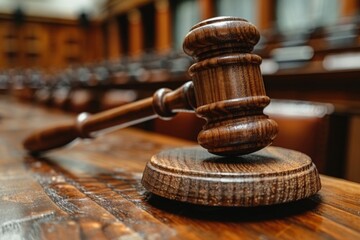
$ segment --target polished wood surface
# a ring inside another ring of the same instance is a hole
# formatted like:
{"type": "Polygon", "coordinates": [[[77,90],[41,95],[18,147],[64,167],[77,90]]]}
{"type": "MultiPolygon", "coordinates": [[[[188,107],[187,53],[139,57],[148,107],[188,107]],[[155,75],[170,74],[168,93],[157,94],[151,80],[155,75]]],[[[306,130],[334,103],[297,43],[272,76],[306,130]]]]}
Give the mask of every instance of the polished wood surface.
{"type": "Polygon", "coordinates": [[[68,148],[51,152],[40,158],[27,156],[21,145],[22,139],[34,129],[40,126],[47,126],[72,119],[69,115],[15,102],[6,98],[0,97],[0,213],[0,239],[131,239],[356,239],[360,239],[360,185],[343,180],[322,176],[322,189],[314,197],[291,203],[265,207],[245,208],[213,208],[181,203],[164,199],[148,193],[140,183],[145,164],[152,156],[162,150],[190,145],[186,142],[132,129],[124,129],[99,138],[91,142],[86,141],[78,142],[68,148]]]}
{"type": "Polygon", "coordinates": [[[72,141],[77,136],[82,138],[91,137],[92,132],[122,124],[129,124],[156,117],[153,110],[161,117],[171,117],[176,110],[195,110],[196,114],[208,121],[198,136],[198,143],[211,153],[225,156],[247,154],[261,149],[271,144],[278,131],[276,122],[270,119],[263,113],[263,109],[269,104],[270,98],[266,96],[265,90],[260,69],[261,57],[251,53],[260,36],[255,26],[243,19],[234,17],[219,17],[202,21],[193,27],[185,38],[183,46],[185,52],[197,61],[188,69],[193,81],[172,93],[168,90],[160,90],[155,93],[153,99],[149,98],[92,116],[80,114],[73,125],[56,127],[35,133],[25,140],[24,145],[31,152],[43,151],[62,146],[72,141]]]}
{"type": "Polygon", "coordinates": [[[145,169],[143,183],[147,190],[166,198],[179,200],[190,203],[217,206],[253,206],[277,204],[306,198],[318,192],[321,185],[316,167],[308,156],[285,149],[280,151],[270,148],[258,153],[257,151],[271,144],[278,131],[277,123],[263,113],[263,109],[269,104],[270,100],[266,95],[259,66],[262,58],[251,53],[259,38],[259,33],[254,25],[241,18],[229,17],[219,17],[200,22],[192,28],[185,38],[183,47],[185,52],[197,61],[188,69],[193,80],[177,90],[160,89],[151,97],[91,116],[85,113],[78,115],[76,123],[43,130],[32,134],[24,142],[24,147],[32,153],[44,151],[65,145],[77,138],[91,138],[94,132],[112,127],[141,122],[157,116],[168,118],[174,116],[177,110],[195,110],[196,114],[205,119],[206,123],[198,136],[198,142],[204,149],[195,152],[189,149],[173,150],[152,159],[145,169]],[[222,156],[230,156],[234,158],[219,158],[218,161],[230,162],[228,166],[222,165],[216,161],[206,164],[211,157],[205,152],[222,156]],[[249,166],[239,164],[235,161],[249,162],[249,166]],[[240,159],[233,157],[248,154],[240,159]]]}
{"type": "Polygon", "coordinates": [[[63,146],[71,142],[77,138],[92,138],[94,133],[100,130],[107,129],[111,127],[120,127],[133,125],[140,122],[154,118],[157,116],[165,118],[173,117],[178,110],[189,111],[194,109],[195,100],[194,95],[193,84],[190,81],[178,89],[174,91],[167,89],[161,89],[154,93],[154,97],[147,98],[139,101],[122,106],[99,113],[92,115],[85,113],[79,114],[75,120],[68,123],[56,125],[31,133],[24,141],[24,146],[29,152],[36,153],[49,150],[63,146]]]}
{"type": "Polygon", "coordinates": [[[187,147],[167,150],[153,156],[147,164],[143,174],[142,183],[146,189],[157,195],[174,200],[209,206],[240,206],[245,207],[254,206],[271,205],[299,200],[313,195],[320,190],[321,186],[319,176],[316,168],[309,157],[299,152],[277,147],[267,147],[254,153],[236,157],[220,157],[209,153],[201,147],[187,147]]]}
{"type": "Polygon", "coordinates": [[[243,19],[234,17],[219,17],[202,21],[194,26],[185,38],[183,46],[184,51],[195,59],[196,63],[188,69],[194,85],[197,107],[195,113],[208,121],[198,136],[198,143],[212,153],[222,155],[237,155],[249,153],[256,151],[271,144],[278,131],[276,123],[263,114],[263,109],[269,104],[270,100],[266,95],[261,73],[259,66],[261,62],[261,57],[251,53],[260,36],[255,26],[243,19]]]}

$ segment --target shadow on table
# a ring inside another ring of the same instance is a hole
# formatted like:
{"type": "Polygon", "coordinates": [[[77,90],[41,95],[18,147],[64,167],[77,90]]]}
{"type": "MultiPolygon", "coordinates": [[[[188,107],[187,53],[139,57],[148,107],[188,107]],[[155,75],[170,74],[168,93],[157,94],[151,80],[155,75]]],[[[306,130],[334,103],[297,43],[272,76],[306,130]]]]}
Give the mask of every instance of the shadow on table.
{"type": "MultiPolygon", "coordinates": [[[[317,194],[309,198],[293,202],[269,206],[251,207],[219,207],[198,205],[171,200],[164,198],[148,192],[144,189],[140,182],[140,178],[135,177],[131,174],[124,172],[118,172],[102,174],[98,174],[89,178],[85,177],[86,181],[82,181],[80,177],[74,176],[61,166],[57,165],[53,159],[45,158],[33,158],[27,157],[25,162],[30,169],[36,174],[38,174],[38,179],[44,176],[44,181],[49,178],[51,180],[53,176],[62,176],[76,181],[80,181],[80,185],[85,182],[92,180],[104,184],[105,190],[112,190],[126,198],[130,202],[135,203],[135,205],[152,214],[160,216],[164,213],[177,216],[208,221],[225,222],[256,222],[270,220],[281,219],[306,213],[317,208],[322,201],[321,195],[317,194]]],[[[97,171],[82,166],[88,173],[97,171]]],[[[73,169],[73,165],[68,167],[73,169]]],[[[87,191],[86,195],[91,195],[87,191]]]]}
{"type": "Polygon", "coordinates": [[[220,207],[196,205],[163,198],[153,194],[149,194],[146,201],[152,206],[168,213],[201,220],[228,222],[253,222],[276,219],[280,219],[304,213],[316,209],[318,205],[322,202],[320,194],[316,194],[309,198],[293,202],[269,206],[247,207],[220,207]]]}

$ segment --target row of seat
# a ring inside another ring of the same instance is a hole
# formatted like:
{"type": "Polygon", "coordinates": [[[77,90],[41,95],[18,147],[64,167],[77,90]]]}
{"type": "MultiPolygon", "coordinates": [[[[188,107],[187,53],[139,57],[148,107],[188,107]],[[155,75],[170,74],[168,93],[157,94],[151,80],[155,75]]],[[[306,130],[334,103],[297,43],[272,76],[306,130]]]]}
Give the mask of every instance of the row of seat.
{"type": "MultiPolygon", "coordinates": [[[[163,58],[152,55],[146,55],[140,60],[131,60],[126,58],[116,62],[103,62],[99,64],[70,67],[54,74],[44,73],[34,69],[20,70],[9,70],[0,72],[0,88],[9,92],[23,100],[40,103],[49,107],[54,107],[73,112],[97,112],[132,102],[152,95],[152,91],[141,91],[137,89],[121,89],[111,88],[135,82],[142,84],[146,82],[162,81],[169,82],[172,77],[180,77],[183,81],[187,79],[186,70],[191,63],[190,59],[180,55],[163,58]],[[109,88],[101,88],[105,86],[109,88]]],[[[344,163],[339,163],[339,159],[344,159],[345,146],[339,146],[345,144],[347,126],[346,121],[337,114],[333,105],[320,103],[285,100],[273,100],[264,112],[278,122],[280,129],[278,136],[275,140],[274,145],[289,148],[303,152],[312,157],[320,172],[332,175],[343,176],[344,163]]],[[[195,141],[198,133],[202,128],[204,120],[197,118],[195,114],[183,113],[167,123],[159,119],[147,125],[147,129],[173,136],[195,141]]]]}

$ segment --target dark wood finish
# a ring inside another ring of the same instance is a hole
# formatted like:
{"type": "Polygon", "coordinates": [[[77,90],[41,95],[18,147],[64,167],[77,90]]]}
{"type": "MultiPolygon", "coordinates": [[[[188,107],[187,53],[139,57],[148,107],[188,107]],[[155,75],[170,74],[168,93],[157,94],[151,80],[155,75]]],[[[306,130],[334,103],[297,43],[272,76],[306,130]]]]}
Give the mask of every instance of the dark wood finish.
{"type": "MultiPolygon", "coordinates": [[[[353,155],[348,154],[350,146],[357,148],[359,141],[351,140],[351,136],[360,136],[359,132],[351,124],[351,118],[360,113],[360,106],[355,104],[349,108],[338,104],[334,105],[315,102],[310,102],[286,100],[272,99],[268,109],[263,110],[267,115],[278,123],[279,127],[279,132],[272,145],[299,151],[311,157],[319,172],[324,174],[343,178],[349,176],[345,174],[350,168],[354,171],[360,168],[353,168],[348,159],[353,155]],[[323,114],[314,114],[314,109],[323,114]],[[292,111],[283,111],[287,109],[292,111]]],[[[172,119],[168,121],[164,121],[157,119],[154,120],[153,130],[159,133],[197,142],[197,135],[202,129],[205,121],[189,113],[179,113],[172,119]]],[[[359,157],[353,156],[355,166],[359,157]]],[[[352,178],[353,181],[357,178],[352,178]]]]}
{"type": "Polygon", "coordinates": [[[23,23],[19,25],[14,22],[12,15],[0,14],[0,64],[2,68],[32,68],[39,67],[48,69],[53,68],[59,69],[75,63],[90,62],[104,58],[104,53],[102,48],[103,42],[102,32],[100,22],[95,21],[91,21],[86,29],[82,28],[77,20],[66,20],[51,18],[26,16],[23,23]]]}
{"type": "MultiPolygon", "coordinates": [[[[271,98],[288,99],[293,99],[334,103],[343,103],[360,102],[360,81],[357,80],[360,78],[360,70],[334,71],[328,71],[316,69],[312,69],[311,71],[300,68],[292,71],[288,70],[282,70],[275,74],[264,74],[263,78],[267,95],[271,98]]],[[[163,87],[167,87],[175,89],[191,79],[185,75],[178,78],[171,78],[167,81],[161,82],[153,82],[135,83],[115,84],[94,86],[90,86],[87,88],[96,88],[97,90],[120,89],[150,89],[154,91],[163,87]]]]}
{"type": "Polygon", "coordinates": [[[300,69],[297,72],[283,71],[276,74],[264,76],[264,82],[268,93],[271,98],[293,99],[315,101],[334,103],[347,103],[350,107],[352,103],[360,103],[360,84],[359,80],[360,74],[360,70],[338,71],[326,71],[322,70],[308,71],[300,69]]]}
{"type": "Polygon", "coordinates": [[[241,206],[246,207],[253,206],[270,205],[299,200],[313,195],[320,190],[321,186],[317,170],[309,157],[302,153],[291,150],[275,147],[268,147],[254,153],[238,157],[221,157],[208,153],[205,149],[197,147],[166,150],[154,156],[147,164],[143,174],[142,183],[147,190],[160,196],[179,201],[210,206],[241,206]]]}
{"type": "Polygon", "coordinates": [[[240,18],[226,17],[219,17],[203,21],[193,27],[185,39],[183,47],[185,52],[193,57],[197,62],[189,68],[189,72],[193,80],[196,97],[196,113],[203,118],[207,119],[207,123],[199,134],[198,143],[212,153],[223,155],[236,155],[250,153],[269,145],[275,137],[277,132],[277,124],[261,112],[265,106],[269,104],[270,100],[266,95],[259,66],[262,60],[259,56],[250,53],[259,39],[259,33],[255,26],[240,18]]]}
{"type": "Polygon", "coordinates": [[[292,203],[263,207],[246,208],[206,207],[171,201],[149,194],[140,184],[142,169],[151,156],[165,149],[188,145],[187,142],[131,129],[124,129],[102,137],[91,142],[79,142],[70,148],[50,152],[43,158],[27,157],[21,145],[21,140],[36,127],[45,126],[73,119],[69,115],[15,102],[0,96],[0,213],[0,239],[119,239],[123,238],[142,239],[244,239],[360,239],[360,184],[321,175],[322,187],[319,193],[309,198],[292,203]]]}
{"type": "Polygon", "coordinates": [[[156,92],[152,98],[148,98],[112,109],[97,114],[91,115],[85,113],[79,114],[75,122],[72,122],[37,131],[30,135],[24,141],[24,147],[29,151],[34,153],[44,151],[63,146],[71,142],[77,138],[92,138],[95,132],[115,126],[119,128],[136,124],[159,116],[165,118],[171,117],[176,114],[176,110],[193,110],[195,101],[192,82],[188,82],[174,92],[168,89],[161,89],[156,92]]]}
{"type": "Polygon", "coordinates": [[[225,167],[214,161],[208,164],[210,155],[202,153],[205,151],[222,156],[237,156],[254,152],[271,144],[277,133],[277,124],[262,112],[264,108],[271,100],[266,96],[259,66],[262,58],[250,53],[259,39],[259,33],[253,25],[240,18],[222,17],[206,20],[194,26],[186,37],[184,43],[184,51],[198,61],[190,67],[189,72],[193,80],[174,92],[167,89],[160,89],[152,97],[91,116],[87,114],[80,114],[75,124],[71,124],[48,129],[33,134],[24,141],[25,148],[32,152],[43,151],[65,145],[77,137],[91,138],[94,132],[112,127],[137,123],[156,116],[171,117],[179,110],[193,110],[207,122],[198,136],[198,143],[207,150],[193,151],[188,149],[174,150],[154,157],[146,167],[143,184],[149,191],[167,198],[207,205],[230,206],[254,206],[275,204],[298,200],[315,194],[320,188],[320,182],[316,168],[306,155],[286,150],[269,149],[242,157],[240,161],[251,162],[252,167],[236,165],[234,158],[220,158],[216,160],[232,163],[225,167]]]}
{"type": "MultiPolygon", "coordinates": [[[[154,96],[154,101],[150,98],[112,110],[83,119],[83,115],[79,116],[77,122],[73,128],[74,132],[78,132],[77,136],[89,137],[92,132],[133,121],[139,122],[153,116],[153,108],[159,116],[166,117],[173,116],[172,109],[180,109],[185,106],[184,110],[190,110],[196,106],[196,113],[208,121],[198,136],[198,143],[212,153],[220,155],[235,155],[251,153],[269,145],[275,137],[277,132],[277,124],[262,113],[264,107],[269,104],[270,100],[266,95],[259,66],[262,59],[258,56],[250,53],[259,39],[259,33],[253,25],[242,19],[229,17],[221,17],[206,20],[194,26],[184,40],[184,49],[186,53],[194,57],[197,61],[189,70],[190,74],[193,78],[195,92],[183,93],[182,89],[178,90],[179,94],[172,94],[164,98],[164,103],[158,100],[163,98],[164,90],[159,90],[154,96]],[[191,99],[195,93],[196,104],[191,99]],[[185,97],[188,93],[190,97],[185,97]]],[[[65,145],[65,140],[55,144],[55,139],[63,132],[56,130],[48,130],[45,136],[40,132],[35,134],[25,141],[25,147],[31,151],[41,151],[65,145]]],[[[68,140],[73,139],[73,135],[68,140]]]]}

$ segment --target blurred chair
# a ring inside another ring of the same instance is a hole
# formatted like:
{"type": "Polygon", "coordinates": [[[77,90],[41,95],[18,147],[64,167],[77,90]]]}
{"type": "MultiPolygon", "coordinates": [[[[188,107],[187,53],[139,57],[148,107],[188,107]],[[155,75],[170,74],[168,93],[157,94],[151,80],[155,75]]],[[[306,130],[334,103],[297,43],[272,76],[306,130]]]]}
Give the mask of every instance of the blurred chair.
{"type": "Polygon", "coordinates": [[[279,132],[273,143],[274,146],[279,146],[303,152],[311,157],[316,165],[320,172],[324,172],[325,168],[326,154],[327,149],[326,149],[328,133],[328,121],[327,116],[333,112],[333,105],[310,103],[311,102],[295,101],[272,100],[271,104],[263,111],[279,124],[279,132]]]}
{"type": "Polygon", "coordinates": [[[136,101],[138,98],[138,94],[135,90],[131,90],[112,89],[105,92],[102,98],[101,103],[101,110],[106,110],[120,106],[126,104],[136,101]]]}
{"type": "Polygon", "coordinates": [[[189,113],[185,112],[183,113],[178,113],[173,119],[169,120],[155,119],[154,122],[154,128],[155,132],[188,140],[193,141],[197,141],[197,136],[205,122],[205,120],[197,117],[194,113],[189,113]]]}
{"type": "MultiPolygon", "coordinates": [[[[263,111],[279,124],[279,133],[272,145],[296,150],[304,153],[310,156],[318,168],[319,172],[338,177],[343,177],[345,167],[347,139],[348,116],[336,113],[334,106],[330,104],[303,101],[285,100],[272,100],[268,107],[263,111]]],[[[193,141],[196,141],[197,134],[202,128],[204,120],[197,118],[194,114],[188,113],[180,113],[173,119],[169,121],[165,121],[157,119],[154,123],[154,130],[159,133],[173,136],[193,141]]]]}
{"type": "Polygon", "coordinates": [[[81,89],[71,89],[71,90],[68,97],[68,103],[67,110],[73,112],[77,113],[84,112],[94,113],[99,111],[100,109],[100,99],[102,99],[103,92],[99,91],[95,90],[97,89],[83,89],[79,88],[81,89]]]}

